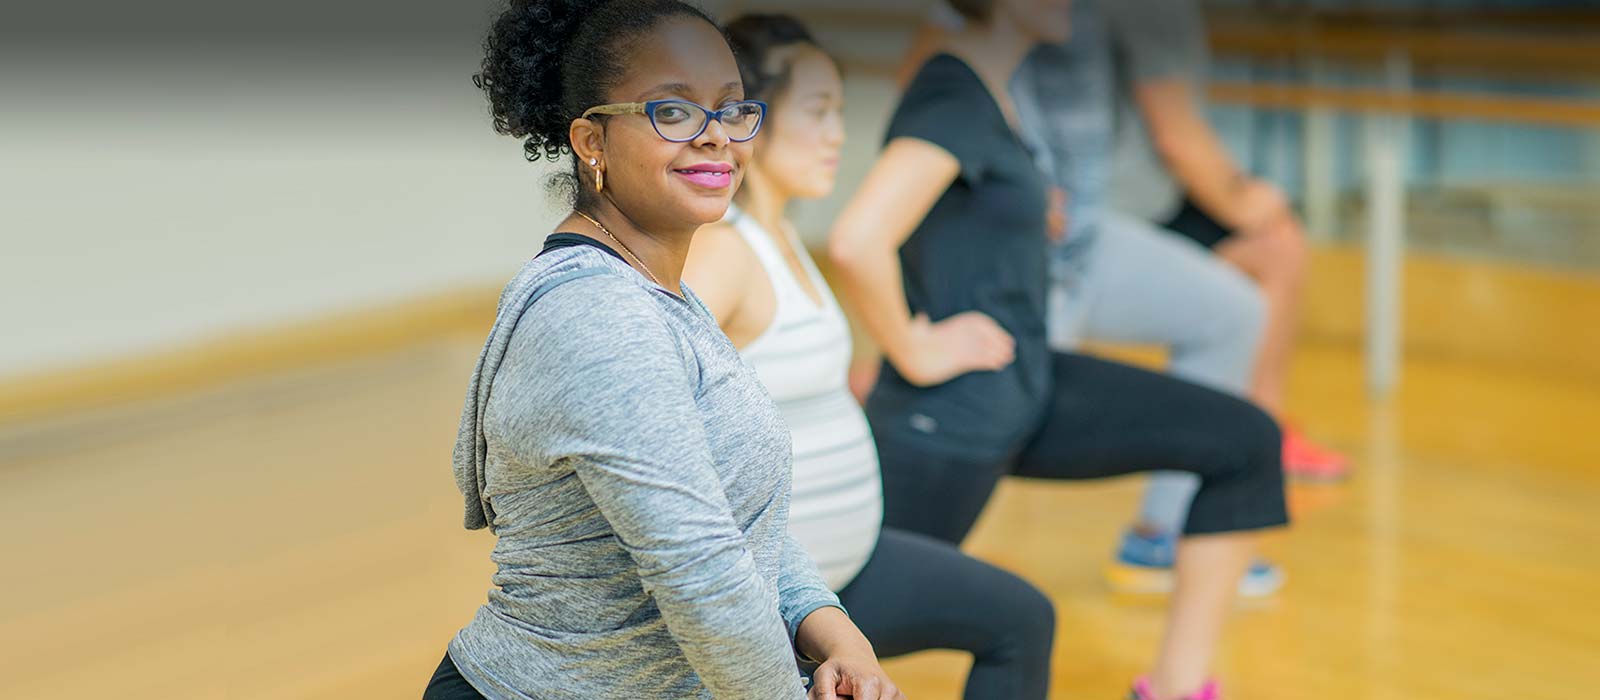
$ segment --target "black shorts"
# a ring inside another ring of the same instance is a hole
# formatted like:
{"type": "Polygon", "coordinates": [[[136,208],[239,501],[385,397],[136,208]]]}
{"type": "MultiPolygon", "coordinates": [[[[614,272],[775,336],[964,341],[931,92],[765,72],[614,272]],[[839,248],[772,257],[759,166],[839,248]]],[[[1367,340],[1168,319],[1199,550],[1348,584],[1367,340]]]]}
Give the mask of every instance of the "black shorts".
{"type": "Polygon", "coordinates": [[[1172,219],[1162,224],[1163,228],[1193,240],[1208,248],[1213,249],[1220,243],[1235,234],[1202,210],[1189,198],[1185,196],[1180,211],[1172,219]]]}

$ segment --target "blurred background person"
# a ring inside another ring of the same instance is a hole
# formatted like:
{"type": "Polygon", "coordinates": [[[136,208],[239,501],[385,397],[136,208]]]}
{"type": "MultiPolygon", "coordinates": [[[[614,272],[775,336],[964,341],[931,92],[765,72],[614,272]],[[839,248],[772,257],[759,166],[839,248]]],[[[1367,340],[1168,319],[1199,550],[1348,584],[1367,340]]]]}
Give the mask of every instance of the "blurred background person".
{"type": "Polygon", "coordinates": [[[1112,40],[1118,100],[1114,178],[1110,190],[1112,206],[1206,247],[1257,281],[1266,299],[1267,318],[1250,391],[1252,399],[1279,418],[1284,430],[1284,464],[1290,476],[1314,482],[1346,478],[1349,468],[1347,457],[1312,441],[1284,416],[1284,391],[1301,313],[1303,287],[1308,269],[1308,251],[1304,231],[1285,194],[1277,186],[1240,168],[1208,121],[1205,97],[1210,59],[1204,20],[1198,0],[1122,0],[1103,4],[1112,40]]]}
{"type": "MultiPolygon", "coordinates": [[[[1112,62],[1104,18],[1094,0],[1072,0],[1070,37],[1065,43],[1041,45],[1031,51],[1007,86],[1017,105],[1021,129],[1042,172],[1064,195],[1062,241],[1052,248],[1049,320],[1052,348],[1075,352],[1086,337],[1103,341],[1160,345],[1169,350],[1168,371],[1172,376],[1244,397],[1260,341],[1265,308],[1256,289],[1244,276],[1191,243],[1175,238],[1139,219],[1109,211],[1110,147],[1114,131],[1112,62]]],[[[1194,475],[1167,472],[1150,475],[1137,520],[1124,534],[1106,574],[1115,590],[1138,593],[1169,593],[1176,542],[1199,480],[1194,475]]],[[[966,21],[943,1],[934,10],[908,60],[924,61],[944,33],[960,31],[966,21]]],[[[1276,592],[1285,579],[1280,567],[1257,560],[1240,581],[1240,594],[1256,598],[1276,592]]]]}
{"type": "MultiPolygon", "coordinates": [[[[1086,10],[1071,59],[1049,47],[1024,65],[1049,64],[1020,79],[1034,82],[1042,108],[1064,116],[1042,118],[1038,136],[1051,139],[1070,106],[1087,99],[1097,102],[1078,119],[1103,119],[1108,109],[1112,120],[1096,138],[1073,139],[1071,149],[1093,164],[1085,164],[1058,145],[1050,167],[1091,169],[1097,175],[1077,178],[1076,186],[1091,203],[1069,204],[1072,216],[1099,216],[1099,209],[1117,209],[1119,220],[1132,216],[1199,244],[1256,280],[1265,299],[1265,320],[1249,384],[1249,397],[1282,419],[1284,386],[1298,321],[1308,256],[1303,231],[1284,194],[1273,184],[1242,171],[1230,157],[1223,142],[1206,120],[1203,86],[1209,61],[1203,20],[1195,0],[1136,0],[1105,3],[1104,10],[1086,10]],[[1078,85],[1092,91],[1082,94],[1060,92],[1063,84],[1037,83],[1071,71],[1079,71],[1078,85]],[[1111,104],[1103,105],[1105,87],[1094,83],[1110,79],[1111,104]],[[1108,159],[1104,143],[1115,144],[1108,159]]],[[[1349,474],[1347,458],[1313,442],[1292,424],[1284,424],[1284,465],[1291,476],[1312,482],[1340,480],[1349,474]]],[[[946,31],[960,25],[960,16],[939,0],[914,37],[910,57],[897,71],[903,82],[917,58],[926,55],[946,31]]],[[[1252,302],[1242,301],[1213,307],[1193,322],[1209,319],[1221,328],[1240,315],[1253,315],[1252,302]]],[[[1064,326],[1059,342],[1071,342],[1081,321],[1064,326]]],[[[1106,340],[1156,340],[1103,335],[1091,328],[1086,334],[1106,340]]],[[[1070,224],[1075,232],[1093,230],[1093,224],[1070,224]]],[[[1078,304],[1080,317],[1090,305],[1078,304]]]]}
{"type": "Polygon", "coordinates": [[[1211,697],[1217,687],[1209,677],[1224,621],[1253,550],[1256,531],[1287,524],[1277,428],[1270,418],[1243,400],[1161,375],[1077,354],[1050,350],[1047,331],[1049,185],[1019,135],[1018,111],[1005,89],[1028,52],[1041,43],[1062,43],[1069,33],[1069,3],[1026,0],[969,0],[953,4],[966,22],[919,69],[893,113],[883,151],[836,223],[829,240],[830,256],[857,312],[885,355],[883,370],[866,404],[884,473],[885,523],[961,543],[1004,474],[1046,479],[1085,479],[1162,469],[1187,471],[1199,476],[1177,548],[1176,577],[1161,651],[1132,691],[1139,698],[1211,697]]]}

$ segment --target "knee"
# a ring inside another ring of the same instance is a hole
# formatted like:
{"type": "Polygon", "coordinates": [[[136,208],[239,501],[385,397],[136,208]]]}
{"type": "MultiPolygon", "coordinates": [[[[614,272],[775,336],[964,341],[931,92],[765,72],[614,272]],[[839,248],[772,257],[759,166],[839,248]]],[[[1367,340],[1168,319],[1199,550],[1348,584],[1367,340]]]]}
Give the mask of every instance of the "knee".
{"type": "Polygon", "coordinates": [[[1285,283],[1298,284],[1305,274],[1309,261],[1310,250],[1308,241],[1298,221],[1291,219],[1268,234],[1272,252],[1271,256],[1275,263],[1272,267],[1277,273],[1272,276],[1285,283]]]}
{"type": "Polygon", "coordinates": [[[1056,628],[1056,613],[1053,603],[1043,592],[1030,587],[1030,593],[1026,607],[1029,617],[1032,621],[1030,628],[1030,634],[1042,648],[1048,649],[1053,641],[1056,628]]]}
{"type": "Polygon", "coordinates": [[[1281,471],[1282,433],[1278,423],[1272,416],[1248,399],[1229,396],[1227,401],[1213,404],[1206,423],[1211,439],[1212,458],[1220,465],[1227,465],[1211,476],[1201,474],[1204,479],[1218,478],[1227,481],[1251,478],[1257,472],[1281,471]]]}
{"type": "Polygon", "coordinates": [[[1213,444],[1217,458],[1215,471],[1202,475],[1202,485],[1193,502],[1185,531],[1189,534],[1232,532],[1281,525],[1287,519],[1282,464],[1282,434],[1276,420],[1251,403],[1239,400],[1235,410],[1216,410],[1220,434],[1223,440],[1213,444]]]}
{"type": "Polygon", "coordinates": [[[1006,602],[1006,614],[999,617],[998,621],[1006,627],[1017,648],[1047,655],[1052,647],[1056,628],[1056,612],[1052,601],[1040,590],[1020,579],[1014,579],[1013,585],[1006,586],[1003,591],[996,591],[997,597],[1006,602]]]}
{"type": "Polygon", "coordinates": [[[1285,508],[1285,491],[1286,479],[1283,467],[1283,436],[1278,422],[1265,412],[1252,406],[1253,412],[1250,428],[1254,435],[1251,456],[1245,467],[1244,481],[1252,485],[1246,489],[1257,496],[1263,508],[1285,508]]]}
{"type": "Polygon", "coordinates": [[[1281,429],[1277,421],[1262,409],[1252,404],[1246,404],[1246,413],[1238,423],[1250,456],[1246,466],[1250,471],[1281,475],[1282,469],[1282,448],[1283,438],[1281,429]]]}

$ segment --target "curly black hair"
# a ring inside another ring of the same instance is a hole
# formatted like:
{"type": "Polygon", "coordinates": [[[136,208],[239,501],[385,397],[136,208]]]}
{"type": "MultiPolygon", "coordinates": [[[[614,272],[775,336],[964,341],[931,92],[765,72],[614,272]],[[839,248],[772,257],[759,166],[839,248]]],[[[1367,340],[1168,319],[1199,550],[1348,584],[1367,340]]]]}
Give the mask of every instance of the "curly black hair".
{"type": "MultiPolygon", "coordinates": [[[[510,5],[494,22],[484,43],[485,55],[479,72],[473,76],[474,83],[488,95],[495,131],[522,139],[525,156],[529,161],[555,160],[571,156],[570,125],[588,108],[607,102],[607,95],[627,74],[633,41],[673,17],[695,17],[717,28],[716,22],[700,9],[678,0],[511,0],[510,5]]],[[[593,192],[577,185],[581,166],[573,159],[571,172],[558,175],[554,184],[566,188],[575,206],[585,204],[593,192]]]]}
{"type": "Polygon", "coordinates": [[[739,17],[725,25],[724,30],[737,58],[747,99],[757,99],[772,103],[787,89],[792,73],[792,64],[782,65],[769,73],[768,66],[772,53],[779,49],[794,45],[806,45],[822,49],[814,37],[798,19],[785,14],[751,14],[739,17]]]}

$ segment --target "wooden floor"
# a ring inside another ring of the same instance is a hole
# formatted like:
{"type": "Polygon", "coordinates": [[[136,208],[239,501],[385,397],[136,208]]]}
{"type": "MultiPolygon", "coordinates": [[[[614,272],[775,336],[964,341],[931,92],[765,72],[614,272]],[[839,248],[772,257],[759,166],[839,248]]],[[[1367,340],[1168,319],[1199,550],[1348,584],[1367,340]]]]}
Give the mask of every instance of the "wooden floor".
{"type": "MultiPolygon", "coordinates": [[[[0,541],[5,595],[0,600],[0,698],[416,698],[449,637],[485,597],[490,536],[464,531],[448,462],[458,407],[479,338],[462,338],[164,403],[0,435],[0,541]]],[[[1348,486],[1294,490],[1295,529],[1267,543],[1291,577],[1286,590],[1271,603],[1240,609],[1221,670],[1234,698],[1530,699],[1582,697],[1600,688],[1600,438],[1600,388],[1591,382],[1443,359],[1411,358],[1400,394],[1382,405],[1366,401],[1354,347],[1338,344],[1305,348],[1293,372],[1293,404],[1312,432],[1356,457],[1360,475],[1348,486]]],[[[1054,698],[1115,698],[1146,662],[1158,633],[1161,607],[1153,601],[1114,599],[1098,574],[1137,494],[1137,481],[1085,485],[1006,483],[970,543],[972,553],[1017,571],[1050,593],[1059,607],[1054,698]]],[[[889,668],[916,699],[957,698],[965,658],[938,652],[892,661],[889,668]]]]}

